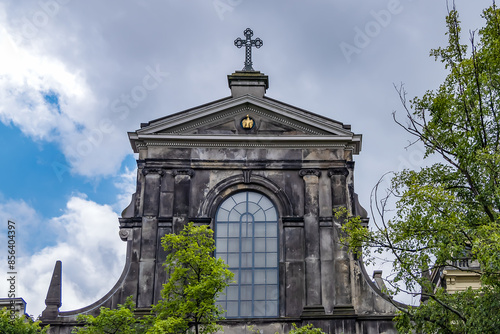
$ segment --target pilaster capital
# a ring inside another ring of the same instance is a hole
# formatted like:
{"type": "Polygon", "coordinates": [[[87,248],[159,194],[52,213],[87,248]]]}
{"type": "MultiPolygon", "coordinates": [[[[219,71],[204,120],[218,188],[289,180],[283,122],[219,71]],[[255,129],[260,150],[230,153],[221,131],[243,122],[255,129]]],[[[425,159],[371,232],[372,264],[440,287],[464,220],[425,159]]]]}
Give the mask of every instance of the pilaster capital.
{"type": "Polygon", "coordinates": [[[142,170],[142,174],[145,176],[149,174],[157,174],[161,176],[165,173],[164,172],[161,168],[145,168],[142,170]]]}
{"type": "Polygon", "coordinates": [[[335,168],[329,169],[328,174],[329,177],[338,176],[345,176],[345,177],[349,175],[349,170],[345,167],[338,167],[340,168],[335,168]]]}
{"type": "Polygon", "coordinates": [[[186,175],[190,177],[193,177],[194,175],[194,170],[192,169],[176,169],[172,171],[172,175],[175,177],[179,175],[186,175]]]}
{"type": "Polygon", "coordinates": [[[312,169],[303,169],[299,171],[299,176],[303,177],[306,176],[311,175],[319,177],[321,176],[321,171],[318,169],[314,169],[310,168],[312,169]]]}

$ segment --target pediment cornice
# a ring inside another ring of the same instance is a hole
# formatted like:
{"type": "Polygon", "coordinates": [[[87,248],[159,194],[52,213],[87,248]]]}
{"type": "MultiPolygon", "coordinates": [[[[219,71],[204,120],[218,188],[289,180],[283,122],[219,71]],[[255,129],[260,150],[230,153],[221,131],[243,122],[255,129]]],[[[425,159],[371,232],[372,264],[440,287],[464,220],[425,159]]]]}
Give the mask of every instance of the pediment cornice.
{"type": "Polygon", "coordinates": [[[361,144],[361,135],[355,134],[341,123],[296,107],[268,98],[259,98],[249,95],[236,98],[227,98],[158,119],[150,122],[137,131],[128,134],[135,153],[140,147],[151,146],[195,147],[199,146],[214,147],[222,146],[231,147],[330,147],[335,146],[353,150],[354,155],[360,152],[361,144]],[[245,132],[238,128],[235,120],[243,115],[252,115],[260,125],[265,123],[275,131],[263,131],[245,132]],[[223,125],[235,127],[223,134],[205,131],[223,125]]]}

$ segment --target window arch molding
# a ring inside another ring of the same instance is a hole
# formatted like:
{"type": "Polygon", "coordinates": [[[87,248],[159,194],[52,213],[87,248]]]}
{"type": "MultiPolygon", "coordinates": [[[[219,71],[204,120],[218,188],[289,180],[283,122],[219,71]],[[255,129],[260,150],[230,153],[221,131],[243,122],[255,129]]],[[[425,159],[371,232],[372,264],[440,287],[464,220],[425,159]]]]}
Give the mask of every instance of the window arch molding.
{"type": "Polygon", "coordinates": [[[257,191],[265,195],[275,203],[279,217],[288,216],[293,216],[293,207],[291,201],[281,188],[272,181],[262,176],[251,176],[251,183],[244,183],[243,175],[237,175],[228,178],[215,185],[207,194],[203,203],[200,207],[199,216],[214,218],[217,210],[222,201],[233,193],[240,191],[251,190],[257,191]]]}

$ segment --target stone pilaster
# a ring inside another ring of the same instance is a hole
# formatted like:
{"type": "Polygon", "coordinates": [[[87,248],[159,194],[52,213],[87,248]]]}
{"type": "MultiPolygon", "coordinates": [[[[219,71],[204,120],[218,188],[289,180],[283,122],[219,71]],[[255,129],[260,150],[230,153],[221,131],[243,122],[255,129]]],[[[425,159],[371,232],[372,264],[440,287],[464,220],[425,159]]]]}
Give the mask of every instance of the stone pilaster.
{"type": "Polygon", "coordinates": [[[161,180],[162,175],[164,174],[162,170],[157,168],[146,168],[142,170],[145,178],[145,193],[143,206],[144,210],[144,214],[142,218],[141,241],[139,267],[139,275],[138,296],[137,307],[149,307],[154,302],[153,297],[154,289],[150,288],[153,286],[156,268],[156,252],[157,244],[159,199],[161,180]]]}
{"type": "Polygon", "coordinates": [[[174,191],[173,214],[173,218],[172,225],[173,233],[179,233],[188,222],[189,213],[190,197],[191,179],[194,175],[194,171],[191,169],[178,169],[173,171],[174,181],[174,191]]]}
{"type": "Polygon", "coordinates": [[[347,177],[349,173],[348,168],[335,168],[329,170],[328,174],[331,179],[332,193],[332,204],[334,209],[341,207],[347,207],[347,177]]]}
{"type": "Polygon", "coordinates": [[[318,314],[324,313],[324,309],[322,305],[321,278],[320,245],[319,207],[318,197],[319,195],[319,179],[321,172],[317,169],[304,169],[299,172],[304,181],[304,226],[305,248],[305,264],[306,304],[303,314],[306,315],[311,313],[318,314]]]}
{"type": "MultiPolygon", "coordinates": [[[[335,284],[335,300],[333,313],[348,314],[355,312],[352,305],[352,298],[350,272],[350,260],[347,247],[340,244],[341,231],[339,227],[340,221],[336,221],[334,228],[334,256],[335,284]]],[[[344,207],[348,208],[347,183],[347,177],[349,174],[348,168],[335,168],[329,170],[328,174],[331,178],[332,196],[332,201],[333,209],[344,207]]]]}
{"type": "Polygon", "coordinates": [[[145,178],[145,200],[143,205],[144,209],[143,216],[158,216],[159,204],[160,193],[161,179],[164,173],[161,169],[153,168],[146,168],[142,171],[145,178]]]}

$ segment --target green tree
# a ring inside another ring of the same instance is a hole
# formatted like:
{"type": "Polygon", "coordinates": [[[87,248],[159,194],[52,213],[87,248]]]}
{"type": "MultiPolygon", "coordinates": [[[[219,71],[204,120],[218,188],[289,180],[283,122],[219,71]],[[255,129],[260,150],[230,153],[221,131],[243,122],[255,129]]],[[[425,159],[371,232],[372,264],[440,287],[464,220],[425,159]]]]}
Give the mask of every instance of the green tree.
{"type": "Polygon", "coordinates": [[[34,322],[31,318],[27,318],[23,316],[16,316],[12,319],[10,312],[5,308],[0,309],[0,333],[5,334],[45,334],[48,327],[41,328],[39,321],[34,322]]]}
{"type": "Polygon", "coordinates": [[[438,157],[440,161],[418,171],[406,170],[396,174],[386,195],[372,194],[372,212],[380,213],[375,220],[376,228],[368,231],[358,219],[348,219],[343,230],[347,232],[346,240],[352,249],[373,256],[375,252],[390,251],[394,256],[394,279],[389,282],[393,293],[403,290],[420,292],[425,302],[417,307],[402,308],[397,320],[397,327],[401,333],[500,333],[500,204],[500,13],[494,4],[483,11],[485,26],[477,32],[470,32],[470,48],[461,43],[462,34],[457,11],[453,7],[446,19],[448,30],[448,46],[430,51],[431,55],[442,62],[449,73],[440,87],[408,102],[403,88],[398,89],[408,122],[395,121],[426,147],[425,158],[438,157]],[[434,288],[428,278],[429,270],[438,270],[454,264],[454,260],[465,257],[478,261],[481,268],[475,272],[481,275],[482,289],[450,294],[434,288]],[[386,215],[391,196],[397,199],[395,216],[388,220],[386,215]]]}
{"type": "MultiPolygon", "coordinates": [[[[301,327],[297,327],[296,323],[292,323],[292,328],[289,332],[289,334],[325,334],[321,329],[317,328],[314,327],[313,324],[309,324],[301,327]]],[[[256,334],[260,334],[261,332],[259,329],[252,325],[247,327],[247,329],[249,333],[256,334]]],[[[277,331],[275,334],[279,334],[277,331]]]]}
{"type": "Polygon", "coordinates": [[[213,231],[206,226],[197,227],[191,222],[178,234],[167,234],[162,239],[162,245],[168,253],[165,265],[169,275],[169,280],[164,286],[162,292],[163,299],[153,306],[152,315],[137,320],[134,314],[134,304],[130,296],[124,305],[119,305],[118,309],[101,308],[100,313],[97,317],[89,315],[80,315],[77,319],[85,323],[84,327],[75,328],[73,332],[79,334],[128,334],[151,333],[155,334],[166,333],[187,333],[192,325],[197,333],[213,333],[221,327],[215,323],[222,318],[223,310],[215,304],[217,297],[233,279],[233,275],[223,260],[214,258],[215,244],[213,237],[213,231]]]}
{"type": "Polygon", "coordinates": [[[227,265],[220,259],[216,259],[213,255],[215,248],[213,233],[207,226],[195,226],[191,222],[178,234],[167,234],[162,239],[162,245],[168,253],[165,265],[169,274],[169,280],[164,286],[162,293],[163,299],[153,308],[157,317],[151,333],[178,333],[187,332],[192,324],[196,334],[202,333],[215,333],[220,327],[215,323],[222,318],[223,309],[215,304],[217,297],[232,280],[234,275],[229,270],[227,265]]]}
{"type": "Polygon", "coordinates": [[[311,324],[306,325],[299,328],[299,326],[298,328],[294,322],[292,325],[293,327],[289,334],[325,334],[321,329],[313,327],[313,325],[311,324]]]}
{"type": "Polygon", "coordinates": [[[135,307],[132,297],[128,297],[124,305],[118,305],[118,309],[112,309],[101,307],[99,315],[95,317],[91,315],[78,315],[77,320],[85,324],[81,327],[75,327],[72,332],[78,334],[136,334],[145,333],[150,325],[147,321],[138,320],[134,315],[135,307]]]}

